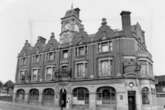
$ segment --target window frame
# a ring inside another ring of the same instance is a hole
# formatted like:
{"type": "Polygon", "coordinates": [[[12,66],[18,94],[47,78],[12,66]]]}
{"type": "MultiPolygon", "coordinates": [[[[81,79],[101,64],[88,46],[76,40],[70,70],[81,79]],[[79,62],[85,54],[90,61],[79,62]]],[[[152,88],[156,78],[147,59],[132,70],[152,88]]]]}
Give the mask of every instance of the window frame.
{"type": "Polygon", "coordinates": [[[69,57],[69,50],[68,49],[64,49],[63,51],[62,49],[62,58],[64,59],[68,59],[69,57]],[[67,57],[65,57],[65,54],[67,54],[67,57]]]}
{"type": "Polygon", "coordinates": [[[83,45],[75,47],[75,56],[78,56],[76,57],[80,56],[84,56],[88,54],[88,46],[86,45],[83,45]],[[84,51],[82,55],[80,49],[81,48],[83,48],[83,52],[84,51]]]}
{"type": "Polygon", "coordinates": [[[98,76],[101,77],[110,77],[111,76],[113,71],[112,72],[113,66],[113,59],[110,57],[106,58],[99,58],[98,61],[98,76]],[[109,71],[102,68],[103,67],[101,63],[101,62],[106,61],[108,61],[106,62],[111,64],[109,64],[110,66],[110,68],[108,67],[106,67],[110,69],[110,71],[110,72],[106,74],[103,74],[105,73],[101,70],[107,71],[109,71]]]}
{"type": "Polygon", "coordinates": [[[53,76],[55,71],[55,66],[53,65],[48,65],[50,66],[46,66],[45,69],[45,79],[46,81],[50,81],[53,80],[53,76]],[[47,79],[48,72],[48,68],[51,68],[52,70],[51,78],[49,79],[47,79]]]}
{"type": "Polygon", "coordinates": [[[105,40],[107,41],[102,41],[98,43],[98,52],[101,53],[112,52],[113,50],[112,40],[105,40]],[[106,46],[107,45],[104,45],[106,43],[107,43],[108,49],[107,51],[103,51],[103,45],[106,46]]]}
{"type": "Polygon", "coordinates": [[[55,60],[55,52],[54,51],[50,51],[46,53],[46,61],[51,61],[55,60]],[[52,54],[53,58],[52,60],[50,54],[52,54]]]}
{"type": "Polygon", "coordinates": [[[88,62],[86,61],[78,61],[80,62],[76,62],[75,65],[75,77],[78,78],[85,78],[87,76],[88,66],[88,62]],[[78,70],[78,65],[81,64],[82,64],[83,67],[85,72],[84,73],[79,73],[78,70]],[[82,75],[83,74],[83,77],[82,75]]]}
{"type": "Polygon", "coordinates": [[[31,81],[33,81],[34,82],[39,80],[39,73],[40,69],[38,68],[32,68],[32,70],[31,81]],[[36,79],[34,81],[34,70],[37,70],[36,79]]]}

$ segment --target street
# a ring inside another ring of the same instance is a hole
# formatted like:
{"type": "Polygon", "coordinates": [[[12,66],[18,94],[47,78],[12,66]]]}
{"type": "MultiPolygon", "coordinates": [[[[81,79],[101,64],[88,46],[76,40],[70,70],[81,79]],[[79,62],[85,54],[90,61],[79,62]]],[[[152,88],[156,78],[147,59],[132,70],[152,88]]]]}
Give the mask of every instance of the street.
{"type": "Polygon", "coordinates": [[[51,107],[53,108],[50,108],[41,106],[31,105],[25,104],[21,104],[9,102],[0,101],[0,110],[59,110],[56,108],[51,107]]]}

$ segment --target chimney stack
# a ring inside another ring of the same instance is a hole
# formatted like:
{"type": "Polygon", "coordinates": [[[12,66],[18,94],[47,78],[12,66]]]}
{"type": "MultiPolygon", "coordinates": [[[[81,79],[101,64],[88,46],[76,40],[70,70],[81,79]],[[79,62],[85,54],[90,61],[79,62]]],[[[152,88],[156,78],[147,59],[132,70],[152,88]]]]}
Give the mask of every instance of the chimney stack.
{"type": "Polygon", "coordinates": [[[122,29],[125,30],[129,30],[131,25],[131,21],[130,16],[131,12],[129,11],[123,11],[119,14],[121,15],[122,25],[122,29]]]}

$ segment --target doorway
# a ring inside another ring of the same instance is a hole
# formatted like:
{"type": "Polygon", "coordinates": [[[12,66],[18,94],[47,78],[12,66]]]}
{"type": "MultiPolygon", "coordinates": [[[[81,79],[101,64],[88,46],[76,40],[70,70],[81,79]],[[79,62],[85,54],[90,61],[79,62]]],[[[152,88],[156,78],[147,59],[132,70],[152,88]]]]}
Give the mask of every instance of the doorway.
{"type": "Polygon", "coordinates": [[[136,91],[128,91],[128,110],[136,110],[136,91]]]}
{"type": "Polygon", "coordinates": [[[60,96],[59,103],[60,107],[65,108],[66,106],[67,100],[66,102],[67,96],[67,94],[65,89],[61,89],[60,92],[60,96]]]}

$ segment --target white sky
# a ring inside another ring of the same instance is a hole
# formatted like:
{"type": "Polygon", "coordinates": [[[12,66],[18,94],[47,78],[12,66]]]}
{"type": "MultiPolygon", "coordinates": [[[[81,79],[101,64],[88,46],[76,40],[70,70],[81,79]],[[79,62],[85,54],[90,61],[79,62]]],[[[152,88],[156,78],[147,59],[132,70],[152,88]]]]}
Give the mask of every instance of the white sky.
{"type": "Polygon", "coordinates": [[[80,15],[82,22],[85,26],[85,30],[89,33],[95,33],[98,29],[100,25],[102,17],[106,17],[109,25],[113,28],[121,29],[121,23],[120,12],[123,10],[128,10],[132,12],[131,16],[132,18],[132,24],[134,24],[138,21],[141,25],[143,29],[146,33],[146,39],[148,50],[152,53],[154,62],[154,74],[158,75],[165,74],[164,63],[165,55],[165,51],[163,51],[163,46],[165,38],[164,36],[165,16],[164,10],[165,10],[164,4],[164,0],[102,0],[0,0],[0,48],[1,52],[0,57],[0,80],[4,82],[10,79],[14,81],[15,77],[16,68],[17,56],[23,46],[26,39],[30,41],[34,45],[38,36],[40,35],[48,39],[49,39],[51,32],[55,32],[57,38],[59,38],[59,35],[61,27],[60,24],[61,24],[60,19],[71,6],[72,2],[74,3],[74,7],[79,7],[81,10],[80,15]]]}

